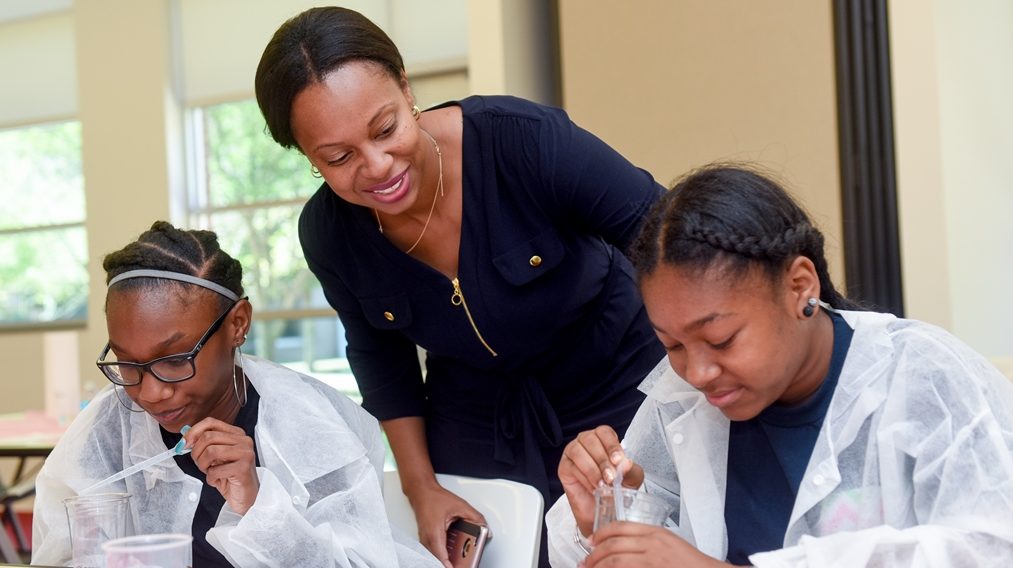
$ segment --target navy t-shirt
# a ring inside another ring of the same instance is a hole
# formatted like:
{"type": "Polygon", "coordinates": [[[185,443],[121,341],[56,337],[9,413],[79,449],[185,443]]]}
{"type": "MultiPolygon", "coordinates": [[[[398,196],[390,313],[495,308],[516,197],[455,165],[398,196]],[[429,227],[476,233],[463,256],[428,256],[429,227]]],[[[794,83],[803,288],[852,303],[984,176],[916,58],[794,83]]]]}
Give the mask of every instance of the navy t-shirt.
{"type": "MultiPolygon", "coordinates": [[[[207,542],[206,534],[216,523],[220,513],[225,504],[225,499],[218,490],[207,483],[206,476],[197,466],[189,454],[174,457],[177,464],[186,474],[199,480],[203,483],[199,502],[191,526],[193,538],[192,546],[193,566],[231,568],[232,566],[221,553],[207,542]]],[[[251,383],[247,380],[247,401],[238,413],[234,425],[242,428],[248,437],[254,438],[254,431],[258,418],[259,394],[251,383]]],[[[170,433],[160,427],[160,431],[167,448],[173,448],[182,437],[180,433],[170,433]]],[[[259,456],[256,456],[256,465],[259,466],[259,456]]],[[[256,445],[253,446],[256,454],[256,445]]]]}
{"type": "Polygon", "coordinates": [[[838,313],[827,311],[833,322],[834,341],[830,366],[821,387],[809,398],[800,404],[789,406],[774,404],[765,409],[753,419],[731,422],[728,452],[728,476],[725,500],[725,518],[728,535],[728,562],[747,566],[749,554],[782,548],[784,536],[801,482],[838,381],[852,337],[853,331],[838,313]]]}

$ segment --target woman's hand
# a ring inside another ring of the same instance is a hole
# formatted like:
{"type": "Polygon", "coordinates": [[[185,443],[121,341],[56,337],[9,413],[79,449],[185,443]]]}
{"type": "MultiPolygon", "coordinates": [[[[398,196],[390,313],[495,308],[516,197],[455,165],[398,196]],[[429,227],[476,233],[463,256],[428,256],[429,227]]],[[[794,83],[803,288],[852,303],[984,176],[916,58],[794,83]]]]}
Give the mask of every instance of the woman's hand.
{"type": "Polygon", "coordinates": [[[259,491],[259,480],[256,473],[256,463],[253,439],[246,435],[242,428],[208,417],[195,424],[184,436],[191,450],[191,457],[198,467],[206,476],[208,484],[219,491],[233,510],[240,515],[245,514],[254,503],[259,491]]]}
{"type": "Polygon", "coordinates": [[[582,432],[565,447],[558,469],[558,474],[580,531],[585,536],[591,533],[593,523],[595,506],[593,492],[599,485],[612,483],[617,469],[623,473],[623,487],[639,488],[644,478],[643,468],[628,459],[614,430],[608,426],[600,426],[592,430],[582,432]]]}
{"type": "Polygon", "coordinates": [[[688,568],[711,568],[720,566],[727,568],[727,564],[706,555],[674,533],[663,527],[631,522],[622,522],[616,521],[608,524],[593,534],[590,540],[593,549],[591,553],[582,563],[585,568],[611,568],[628,567],[647,568],[676,566],[688,568]]]}
{"type": "Polygon", "coordinates": [[[420,542],[446,566],[451,567],[446,546],[447,530],[453,521],[460,518],[479,524],[487,524],[484,516],[460,497],[438,485],[434,480],[433,484],[414,490],[407,495],[414,511],[418,528],[420,542]]]}

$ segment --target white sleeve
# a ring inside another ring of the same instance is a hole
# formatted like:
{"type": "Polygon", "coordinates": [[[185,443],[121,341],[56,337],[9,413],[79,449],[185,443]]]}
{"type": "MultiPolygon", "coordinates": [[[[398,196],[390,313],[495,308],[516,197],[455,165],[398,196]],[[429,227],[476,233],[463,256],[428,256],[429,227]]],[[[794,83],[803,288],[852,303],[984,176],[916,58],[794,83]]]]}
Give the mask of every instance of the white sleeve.
{"type": "MultiPolygon", "coordinates": [[[[216,526],[207,533],[207,540],[234,565],[239,566],[387,567],[392,566],[415,566],[438,567],[440,563],[417,544],[396,542],[384,515],[376,515],[377,503],[382,510],[382,497],[377,483],[350,483],[347,491],[333,493],[308,506],[300,496],[290,494],[272,472],[264,468],[257,468],[261,486],[254,505],[241,517],[227,504],[223,507],[216,526]]],[[[355,463],[356,474],[372,476],[373,468],[365,459],[355,463]]]]}
{"type": "Polygon", "coordinates": [[[576,523],[567,499],[564,494],[551,507],[545,517],[548,539],[548,552],[550,565],[554,568],[573,568],[587,556],[587,552],[578,545],[576,540],[577,530],[576,523]]]}
{"type": "Polygon", "coordinates": [[[66,461],[59,458],[47,462],[36,478],[36,495],[34,505],[32,529],[32,563],[37,564],[57,566],[67,565],[71,560],[71,547],[66,512],[61,502],[63,498],[71,496],[75,493],[63,482],[50,474],[50,469],[55,468],[60,471],[60,465],[66,461]]]}
{"type": "Polygon", "coordinates": [[[750,555],[749,561],[758,568],[806,568],[810,567],[843,568],[878,566],[931,568],[935,567],[972,566],[978,568],[1007,567],[1013,555],[1013,547],[1010,532],[1013,521],[1007,521],[1004,528],[997,522],[992,529],[974,530],[970,527],[964,528],[935,525],[922,525],[905,529],[898,529],[884,525],[858,531],[838,533],[822,537],[803,536],[797,545],[783,549],[750,555]]]}

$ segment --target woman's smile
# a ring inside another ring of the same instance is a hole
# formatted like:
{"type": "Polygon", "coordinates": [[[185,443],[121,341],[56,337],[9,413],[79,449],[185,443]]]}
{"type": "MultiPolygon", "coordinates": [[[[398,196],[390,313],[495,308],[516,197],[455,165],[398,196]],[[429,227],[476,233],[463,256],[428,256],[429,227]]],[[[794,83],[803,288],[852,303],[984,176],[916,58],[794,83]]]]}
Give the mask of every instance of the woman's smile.
{"type": "Polygon", "coordinates": [[[406,196],[411,188],[411,180],[408,167],[404,171],[389,180],[366,189],[363,192],[368,194],[375,200],[381,203],[386,204],[397,202],[406,196]]]}

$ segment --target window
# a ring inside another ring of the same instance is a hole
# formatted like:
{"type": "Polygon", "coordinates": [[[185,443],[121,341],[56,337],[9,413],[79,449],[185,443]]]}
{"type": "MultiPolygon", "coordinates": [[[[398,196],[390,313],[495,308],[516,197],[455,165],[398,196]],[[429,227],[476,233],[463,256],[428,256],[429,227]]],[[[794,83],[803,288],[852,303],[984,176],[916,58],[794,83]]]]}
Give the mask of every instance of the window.
{"type": "Polygon", "coordinates": [[[223,249],[240,261],[244,270],[244,285],[254,307],[254,324],[245,347],[247,352],[285,365],[323,380],[354,399],[359,400],[358,390],[350,374],[344,354],[344,332],[340,322],[326,302],[319,284],[306,265],[297,236],[297,219],[304,203],[321,181],[311,176],[308,163],[298,152],[281,148],[270,138],[255,100],[246,100],[190,109],[191,181],[189,185],[189,226],[213,229],[218,235],[223,249]]]}
{"type": "Polygon", "coordinates": [[[0,326],[15,327],[83,322],[86,318],[88,287],[84,192],[81,157],[81,131],[79,122],[71,121],[30,126],[0,131],[0,204],[0,282],[0,326]]]}

